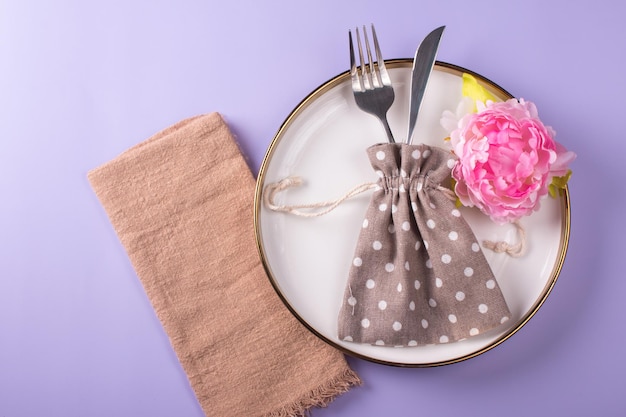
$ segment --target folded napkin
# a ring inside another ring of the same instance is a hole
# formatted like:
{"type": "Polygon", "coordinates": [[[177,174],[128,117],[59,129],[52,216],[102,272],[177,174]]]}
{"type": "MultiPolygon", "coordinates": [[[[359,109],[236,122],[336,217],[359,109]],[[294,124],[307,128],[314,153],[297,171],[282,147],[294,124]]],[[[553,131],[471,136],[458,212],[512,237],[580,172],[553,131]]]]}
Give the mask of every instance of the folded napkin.
{"type": "Polygon", "coordinates": [[[206,416],[301,416],[312,407],[325,405],[360,382],[339,351],[323,343],[301,325],[286,309],[270,285],[259,259],[253,232],[253,210],[254,180],[226,124],[217,112],[182,121],[123,153],[112,161],[90,172],[88,178],[129,257],[185,371],[206,416]]]}

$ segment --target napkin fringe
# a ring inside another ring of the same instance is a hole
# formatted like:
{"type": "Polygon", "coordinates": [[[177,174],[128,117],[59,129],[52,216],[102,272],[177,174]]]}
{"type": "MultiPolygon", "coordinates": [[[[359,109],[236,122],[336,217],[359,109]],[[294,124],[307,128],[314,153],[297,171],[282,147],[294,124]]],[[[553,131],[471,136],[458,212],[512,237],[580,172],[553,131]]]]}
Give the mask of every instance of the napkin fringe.
{"type": "Polygon", "coordinates": [[[292,404],[281,408],[266,415],[265,417],[305,417],[309,415],[309,412],[312,407],[319,407],[323,408],[329,405],[335,398],[344,393],[354,386],[360,386],[362,382],[358,375],[350,369],[346,369],[344,372],[308,393],[292,404]]]}

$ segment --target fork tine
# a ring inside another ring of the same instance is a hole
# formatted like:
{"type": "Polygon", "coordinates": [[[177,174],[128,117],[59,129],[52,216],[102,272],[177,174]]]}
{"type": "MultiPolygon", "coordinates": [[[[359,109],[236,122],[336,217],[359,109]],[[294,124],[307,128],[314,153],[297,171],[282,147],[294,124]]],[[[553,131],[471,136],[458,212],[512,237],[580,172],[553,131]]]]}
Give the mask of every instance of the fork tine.
{"type": "Polygon", "coordinates": [[[371,89],[371,86],[369,72],[364,58],[360,33],[357,26],[356,31],[357,43],[360,61],[360,73],[362,77],[362,83],[363,89],[362,91],[371,89]]]}
{"type": "Polygon", "coordinates": [[[369,36],[368,36],[365,24],[363,27],[365,47],[366,47],[366,53],[368,61],[368,68],[372,83],[372,88],[376,88],[382,85],[379,81],[377,71],[374,64],[371,51],[369,40],[369,36]]]}
{"type": "Polygon", "coordinates": [[[356,64],[354,46],[353,44],[352,33],[353,32],[349,31],[349,39],[350,61],[350,71],[352,86],[353,91],[363,91],[363,87],[360,76],[359,76],[356,64]]]}
{"type": "Polygon", "coordinates": [[[374,46],[376,55],[377,63],[378,68],[380,73],[381,81],[383,85],[391,85],[391,80],[388,74],[380,48],[375,29],[374,24],[371,25],[374,46]]]}

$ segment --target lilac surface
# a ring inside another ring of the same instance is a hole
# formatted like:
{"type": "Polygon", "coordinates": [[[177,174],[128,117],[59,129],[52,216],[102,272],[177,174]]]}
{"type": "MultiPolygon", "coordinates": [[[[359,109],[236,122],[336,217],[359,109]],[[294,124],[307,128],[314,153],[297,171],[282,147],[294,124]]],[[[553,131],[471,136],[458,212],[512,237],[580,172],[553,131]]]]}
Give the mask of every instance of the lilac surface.
{"type": "Polygon", "coordinates": [[[614,1],[437,2],[393,1],[382,2],[292,1],[108,1],[104,2],[8,0],[0,2],[0,234],[0,416],[202,416],[202,412],[123,249],[86,180],[87,171],[182,118],[214,111],[224,114],[256,173],[269,142],[291,109],[314,88],[347,68],[347,29],[363,23],[375,22],[386,58],[411,57],[420,39],[435,26],[448,25],[437,59],[472,69],[538,105],[543,120],[557,129],[559,141],[579,154],[571,183],[572,231],[568,255],[556,288],[536,316],[509,341],[480,357],[455,365],[429,369],[402,369],[349,359],[365,384],[336,399],[328,408],[312,410],[313,417],[407,415],[616,416],[624,413],[624,298],[626,282],[623,276],[624,206],[624,129],[626,4],[614,1]]]}

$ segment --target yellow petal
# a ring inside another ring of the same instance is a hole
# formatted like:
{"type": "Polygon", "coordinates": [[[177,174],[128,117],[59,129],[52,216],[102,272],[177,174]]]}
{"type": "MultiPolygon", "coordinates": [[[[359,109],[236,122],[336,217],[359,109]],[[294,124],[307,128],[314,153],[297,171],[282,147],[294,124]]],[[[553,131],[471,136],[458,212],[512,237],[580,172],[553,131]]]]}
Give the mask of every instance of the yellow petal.
{"type": "MultiPolygon", "coordinates": [[[[495,102],[499,100],[485,88],[479,84],[475,77],[467,73],[463,73],[462,78],[463,83],[462,88],[462,92],[463,96],[469,97],[474,101],[480,101],[484,103],[488,100],[495,102]]],[[[472,109],[475,113],[476,108],[472,109]]]]}

